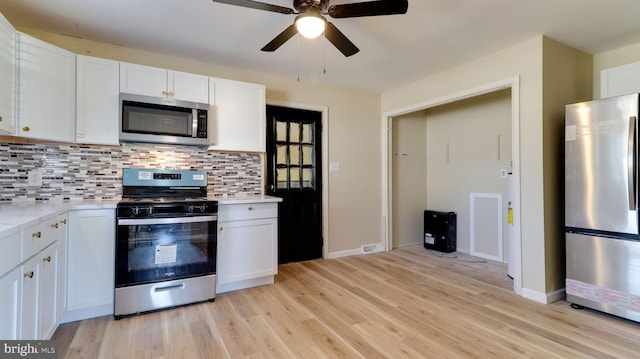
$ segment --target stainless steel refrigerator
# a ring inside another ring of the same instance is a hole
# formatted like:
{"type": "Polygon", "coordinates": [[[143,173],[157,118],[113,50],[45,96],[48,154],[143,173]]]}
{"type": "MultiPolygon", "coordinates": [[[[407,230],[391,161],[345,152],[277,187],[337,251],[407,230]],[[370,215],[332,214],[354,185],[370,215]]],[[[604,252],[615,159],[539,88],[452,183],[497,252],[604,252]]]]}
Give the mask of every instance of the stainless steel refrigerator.
{"type": "Polygon", "coordinates": [[[611,98],[567,105],[565,115],[565,220],[566,242],[566,294],[569,302],[640,322],[640,248],[638,190],[638,122],[639,94],[632,94],[611,98]]]}

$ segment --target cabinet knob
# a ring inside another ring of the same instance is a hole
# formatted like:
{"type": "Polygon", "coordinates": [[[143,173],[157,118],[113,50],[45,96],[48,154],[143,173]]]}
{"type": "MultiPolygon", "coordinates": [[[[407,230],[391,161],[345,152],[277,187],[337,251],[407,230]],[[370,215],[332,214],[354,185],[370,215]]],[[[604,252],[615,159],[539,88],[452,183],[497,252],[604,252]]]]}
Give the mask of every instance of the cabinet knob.
{"type": "Polygon", "coordinates": [[[51,262],[51,256],[48,256],[43,258],[43,262],[51,262]]]}
{"type": "Polygon", "coordinates": [[[24,273],[24,277],[27,278],[33,278],[34,274],[33,270],[32,272],[31,270],[30,272],[24,273]]]}
{"type": "Polygon", "coordinates": [[[57,223],[51,224],[51,228],[53,228],[58,229],[59,225],[59,223],[55,222],[57,223]]]}
{"type": "Polygon", "coordinates": [[[79,138],[83,138],[84,136],[84,134],[82,133],[78,133],[77,136],[79,138]]]}
{"type": "Polygon", "coordinates": [[[248,207],[249,212],[250,211],[253,211],[255,209],[252,207],[248,207]]]}
{"type": "Polygon", "coordinates": [[[223,229],[223,227],[219,227],[219,231],[222,231],[223,229]]]}
{"type": "Polygon", "coordinates": [[[3,119],[1,115],[0,117],[0,121],[1,123],[3,119]]]}
{"type": "Polygon", "coordinates": [[[23,126],[23,131],[27,132],[30,131],[30,127],[26,126],[24,128],[23,126]]]}
{"type": "Polygon", "coordinates": [[[39,231],[37,232],[36,232],[32,234],[32,238],[41,238],[41,232],[39,231]]]}

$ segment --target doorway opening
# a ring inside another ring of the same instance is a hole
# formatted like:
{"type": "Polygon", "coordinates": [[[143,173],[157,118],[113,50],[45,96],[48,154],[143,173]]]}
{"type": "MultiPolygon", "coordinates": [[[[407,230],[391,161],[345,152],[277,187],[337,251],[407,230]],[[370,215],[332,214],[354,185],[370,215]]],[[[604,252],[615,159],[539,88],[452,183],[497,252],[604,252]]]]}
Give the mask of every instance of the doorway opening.
{"type": "MultiPolygon", "coordinates": [[[[417,155],[415,159],[408,160],[410,156],[409,151],[394,148],[394,142],[395,121],[399,118],[421,117],[427,112],[441,106],[475,98],[484,95],[504,91],[510,91],[509,105],[511,125],[510,135],[511,141],[510,165],[504,169],[511,172],[511,195],[514,201],[511,205],[512,221],[511,234],[514,254],[512,260],[514,284],[514,292],[518,294],[522,292],[521,266],[520,205],[520,170],[519,155],[520,151],[519,132],[519,77],[514,77],[469,90],[425,102],[383,114],[382,123],[384,133],[383,140],[383,171],[382,184],[383,219],[386,230],[384,234],[385,250],[392,250],[396,241],[395,236],[399,235],[398,229],[393,225],[404,225],[395,217],[403,214],[394,212],[394,204],[397,187],[408,179],[400,180],[394,177],[394,166],[401,165],[405,159],[408,166],[416,166],[409,163],[422,160],[417,155]]],[[[441,151],[439,160],[446,161],[451,159],[451,147],[447,146],[446,139],[439,146],[441,151]]],[[[411,126],[425,126],[417,131],[426,130],[425,124],[418,121],[409,121],[409,132],[416,132],[415,128],[411,129],[411,126]]],[[[499,156],[500,137],[496,137],[494,144],[498,149],[495,154],[499,156]]],[[[426,178],[426,164],[425,171],[418,173],[426,178]]],[[[426,148],[422,154],[426,162],[426,148]]],[[[409,179],[415,181],[421,179],[409,179]]]]}

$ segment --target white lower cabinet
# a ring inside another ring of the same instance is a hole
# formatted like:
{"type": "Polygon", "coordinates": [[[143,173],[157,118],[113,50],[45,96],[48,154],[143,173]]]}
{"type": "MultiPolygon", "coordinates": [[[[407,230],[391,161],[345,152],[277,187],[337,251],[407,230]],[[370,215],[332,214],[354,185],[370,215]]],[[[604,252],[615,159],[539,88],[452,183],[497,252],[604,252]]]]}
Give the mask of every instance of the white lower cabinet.
{"type": "Polygon", "coordinates": [[[21,335],[20,330],[20,324],[22,309],[21,293],[22,293],[22,275],[21,267],[17,267],[10,271],[0,278],[0,319],[0,339],[7,340],[15,340],[20,339],[21,335]]]}
{"type": "Polygon", "coordinates": [[[69,212],[68,242],[67,251],[67,311],[62,322],[75,321],[113,313],[115,254],[115,209],[93,209],[91,210],[73,210],[69,212]]]}
{"type": "Polygon", "coordinates": [[[217,236],[217,281],[216,292],[219,293],[273,283],[278,270],[278,256],[277,203],[251,203],[247,204],[220,204],[218,213],[219,217],[217,236]]]}

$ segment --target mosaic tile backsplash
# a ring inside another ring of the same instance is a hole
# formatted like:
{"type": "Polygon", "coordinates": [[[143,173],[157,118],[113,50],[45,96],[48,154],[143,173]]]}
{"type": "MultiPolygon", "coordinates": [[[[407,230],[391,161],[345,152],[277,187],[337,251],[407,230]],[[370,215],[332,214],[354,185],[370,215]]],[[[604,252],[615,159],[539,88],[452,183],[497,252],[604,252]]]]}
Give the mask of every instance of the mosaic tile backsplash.
{"type": "Polygon", "coordinates": [[[218,197],[262,194],[262,160],[260,154],[208,152],[190,146],[170,146],[135,144],[126,144],[121,147],[111,146],[101,146],[0,143],[0,202],[16,201],[79,200],[116,200],[121,198],[122,168],[157,168],[164,169],[205,170],[208,174],[208,192],[210,196],[218,197]],[[28,171],[40,170],[42,178],[42,187],[33,187],[28,185],[28,171]]]}

